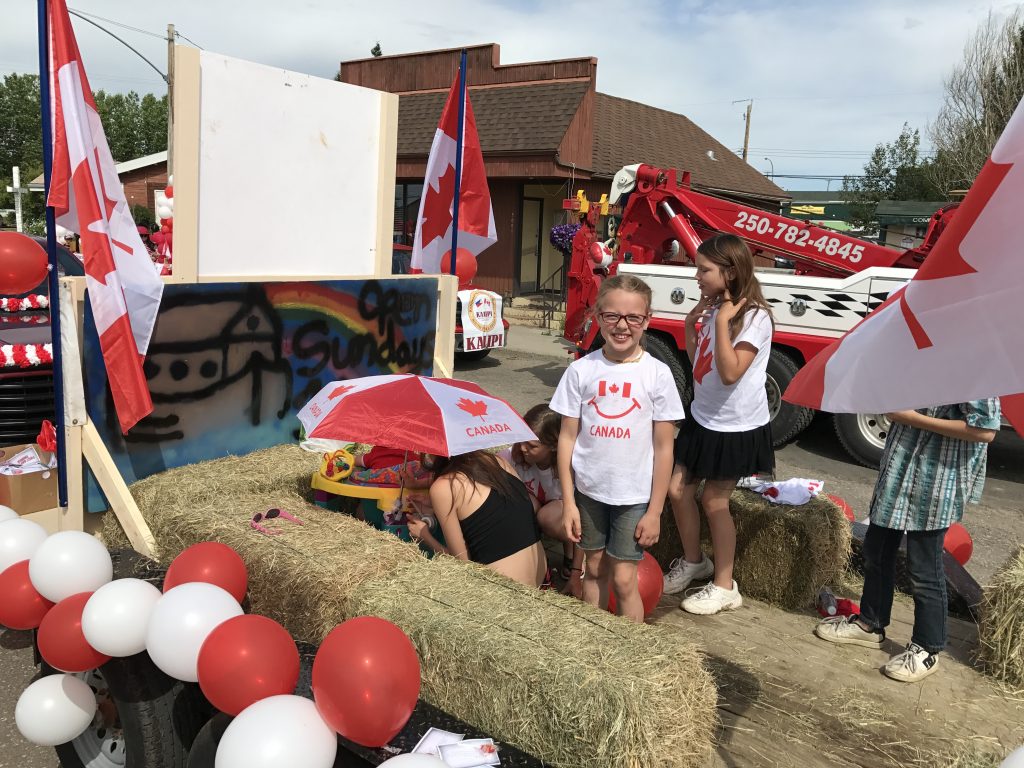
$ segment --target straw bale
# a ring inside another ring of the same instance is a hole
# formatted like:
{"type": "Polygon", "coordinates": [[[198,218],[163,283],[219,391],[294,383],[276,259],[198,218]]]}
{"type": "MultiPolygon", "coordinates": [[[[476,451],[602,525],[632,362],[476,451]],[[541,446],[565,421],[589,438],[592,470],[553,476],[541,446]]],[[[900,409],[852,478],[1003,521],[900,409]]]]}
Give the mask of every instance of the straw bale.
{"type": "Polygon", "coordinates": [[[1024,547],[1020,547],[999,569],[988,586],[984,587],[979,626],[979,656],[987,671],[997,678],[1019,689],[1024,689],[1024,547]]]}
{"type": "MultiPolygon", "coordinates": [[[[800,506],[776,505],[747,490],[738,489],[731,495],[730,506],[737,533],[734,577],[744,595],[790,609],[805,607],[813,602],[820,588],[841,578],[849,560],[851,548],[850,527],[841,510],[829,499],[819,496],[800,506]]],[[[663,569],[667,569],[671,561],[683,553],[671,506],[666,503],[659,542],[650,550],[663,569]]],[[[706,519],[702,514],[702,547],[709,557],[713,554],[706,519]]]]}
{"type": "Polygon", "coordinates": [[[566,597],[525,587],[474,564],[441,557],[403,565],[393,577],[365,583],[352,605],[359,614],[381,616],[399,625],[416,644],[422,663],[422,696],[430,703],[522,749],[559,766],[645,768],[656,766],[700,766],[707,761],[716,724],[716,688],[696,646],[655,626],[635,624],[566,597]]]}

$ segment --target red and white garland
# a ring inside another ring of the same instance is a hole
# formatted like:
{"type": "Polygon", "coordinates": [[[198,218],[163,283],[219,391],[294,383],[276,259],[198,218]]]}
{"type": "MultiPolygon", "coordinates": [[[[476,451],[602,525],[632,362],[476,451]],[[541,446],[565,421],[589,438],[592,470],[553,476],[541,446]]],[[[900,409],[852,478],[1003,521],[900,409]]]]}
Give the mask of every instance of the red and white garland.
{"type": "Polygon", "coordinates": [[[26,368],[52,364],[52,344],[18,344],[16,345],[0,345],[0,368],[11,367],[26,368]]]}
{"type": "Polygon", "coordinates": [[[31,294],[21,298],[14,298],[6,297],[0,298],[0,311],[9,312],[18,312],[39,309],[45,309],[49,307],[48,296],[40,294],[31,294]]]}

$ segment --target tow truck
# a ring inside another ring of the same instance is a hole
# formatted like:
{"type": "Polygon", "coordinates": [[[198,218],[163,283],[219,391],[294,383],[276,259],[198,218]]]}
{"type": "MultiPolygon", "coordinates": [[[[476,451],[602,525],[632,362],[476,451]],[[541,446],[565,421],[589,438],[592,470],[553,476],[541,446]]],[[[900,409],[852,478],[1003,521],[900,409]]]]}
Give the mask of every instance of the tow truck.
{"type": "MultiPolygon", "coordinates": [[[[922,244],[909,250],[897,250],[800,220],[796,220],[693,189],[690,174],[641,164],[623,167],[613,179],[611,194],[589,202],[582,191],[562,206],[579,216],[581,227],[574,237],[568,277],[565,336],[583,354],[602,343],[591,314],[601,280],[614,273],[632,273],[644,279],[653,289],[652,317],[647,336],[648,350],[671,368],[685,405],[692,400],[692,372],[685,350],[684,319],[700,298],[693,261],[700,242],[722,232],[744,239],[755,257],[756,273],[774,315],[775,329],[768,365],[766,386],[775,447],[793,440],[809,425],[816,412],[783,401],[782,394],[802,366],[883,302],[893,290],[910,280],[954,215],[958,204],[947,205],[932,215],[922,244]],[[598,238],[601,216],[622,214],[614,250],[598,238]]],[[[877,467],[890,423],[884,414],[834,414],[832,418],[837,438],[852,458],[865,465],[877,467]]]]}

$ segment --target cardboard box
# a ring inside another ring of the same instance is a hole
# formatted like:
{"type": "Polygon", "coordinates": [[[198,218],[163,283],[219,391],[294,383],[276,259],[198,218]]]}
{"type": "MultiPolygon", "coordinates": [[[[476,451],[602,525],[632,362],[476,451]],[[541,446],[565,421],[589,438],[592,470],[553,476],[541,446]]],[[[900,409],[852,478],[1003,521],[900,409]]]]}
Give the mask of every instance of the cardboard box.
{"type": "MultiPolygon", "coordinates": [[[[57,507],[58,498],[57,489],[57,470],[53,469],[17,475],[8,475],[0,474],[0,503],[13,509],[23,516],[57,507]]],[[[27,448],[34,448],[44,464],[49,462],[51,455],[34,444],[23,444],[0,448],[0,465],[27,448]]]]}

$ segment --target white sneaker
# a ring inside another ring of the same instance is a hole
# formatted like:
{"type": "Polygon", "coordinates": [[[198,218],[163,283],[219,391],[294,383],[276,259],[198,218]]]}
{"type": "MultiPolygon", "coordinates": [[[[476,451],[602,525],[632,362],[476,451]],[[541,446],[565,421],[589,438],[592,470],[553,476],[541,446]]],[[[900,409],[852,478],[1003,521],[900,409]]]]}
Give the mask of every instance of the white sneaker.
{"type": "Polygon", "coordinates": [[[712,561],[703,555],[700,563],[688,563],[682,556],[671,561],[669,571],[663,576],[663,594],[677,594],[683,592],[694,580],[710,578],[713,574],[714,568],[712,561]]]}
{"type": "Polygon", "coordinates": [[[738,586],[734,580],[730,590],[724,589],[710,582],[694,594],[685,598],[680,605],[681,609],[692,614],[705,615],[715,614],[724,610],[739,609],[742,605],[742,598],[738,590],[738,586]]]}
{"type": "Polygon", "coordinates": [[[909,643],[904,651],[892,657],[883,668],[883,673],[892,679],[903,682],[917,682],[930,675],[937,669],[938,657],[930,653],[914,643],[909,643]]]}

